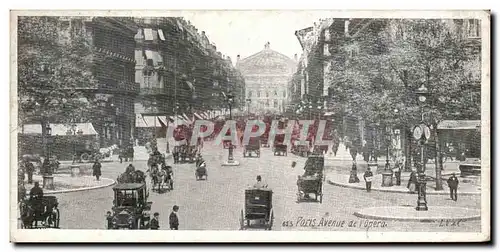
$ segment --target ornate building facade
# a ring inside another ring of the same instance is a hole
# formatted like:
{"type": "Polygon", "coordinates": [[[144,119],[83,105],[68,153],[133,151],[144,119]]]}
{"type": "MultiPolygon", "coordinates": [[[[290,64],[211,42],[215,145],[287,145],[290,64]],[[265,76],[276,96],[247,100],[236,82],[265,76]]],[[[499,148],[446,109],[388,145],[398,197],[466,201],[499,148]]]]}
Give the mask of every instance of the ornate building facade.
{"type": "Polygon", "coordinates": [[[244,81],[239,73],[234,67],[230,59],[217,50],[216,45],[209,40],[204,31],[199,32],[197,28],[187,21],[179,17],[165,17],[163,18],[139,18],[135,20],[139,27],[134,37],[135,41],[135,81],[139,87],[139,99],[135,100],[136,138],[144,140],[151,137],[164,137],[169,118],[184,115],[191,121],[194,114],[203,114],[223,110],[226,106],[221,93],[233,90],[235,97],[235,107],[240,105],[242,92],[240,91],[244,86],[244,81]]]}
{"type": "Polygon", "coordinates": [[[252,113],[263,113],[267,112],[280,113],[284,112],[289,95],[287,88],[289,81],[296,69],[297,62],[286,56],[280,53],[270,49],[270,43],[268,42],[263,50],[255,54],[243,59],[237,59],[236,67],[241,73],[245,81],[246,108],[245,109],[252,113]]]}

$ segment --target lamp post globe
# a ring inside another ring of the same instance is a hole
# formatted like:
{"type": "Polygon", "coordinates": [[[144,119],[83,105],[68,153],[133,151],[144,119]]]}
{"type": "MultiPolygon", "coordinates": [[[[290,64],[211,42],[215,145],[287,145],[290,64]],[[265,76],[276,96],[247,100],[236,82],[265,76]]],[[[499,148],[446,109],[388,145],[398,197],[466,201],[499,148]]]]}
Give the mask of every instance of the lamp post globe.
{"type": "MultiPolygon", "coordinates": [[[[238,166],[239,164],[240,163],[234,160],[233,151],[233,146],[232,142],[231,142],[228,149],[228,158],[227,163],[222,164],[228,166],[238,166]]],[[[232,120],[232,106],[234,102],[234,96],[230,90],[225,96],[226,102],[229,108],[229,119],[232,120]]],[[[232,134],[235,134],[237,132],[232,132],[232,134]]]]}
{"type": "MultiPolygon", "coordinates": [[[[428,209],[426,198],[426,186],[425,163],[425,137],[420,133],[420,139],[415,139],[418,140],[421,146],[420,154],[421,156],[420,164],[417,168],[417,181],[418,195],[416,211],[427,211],[428,209]]],[[[427,87],[423,84],[417,89],[416,93],[421,104],[421,122],[423,125],[424,119],[424,105],[426,101],[429,94],[427,87]]]]}

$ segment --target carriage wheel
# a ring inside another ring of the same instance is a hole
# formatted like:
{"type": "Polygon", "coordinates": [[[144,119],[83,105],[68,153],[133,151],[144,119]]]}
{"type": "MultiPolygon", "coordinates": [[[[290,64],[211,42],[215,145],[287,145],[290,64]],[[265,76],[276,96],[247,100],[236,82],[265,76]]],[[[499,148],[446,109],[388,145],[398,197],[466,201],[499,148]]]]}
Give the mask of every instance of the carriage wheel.
{"type": "Polygon", "coordinates": [[[87,162],[90,158],[90,155],[87,153],[83,153],[80,157],[80,158],[83,162],[87,162]]]}
{"type": "Polygon", "coordinates": [[[60,220],[60,213],[59,209],[56,208],[55,216],[53,217],[55,217],[53,221],[54,225],[53,227],[55,228],[59,228],[60,220]]]}
{"type": "Polygon", "coordinates": [[[96,155],[95,153],[95,159],[100,160],[102,160],[103,157],[101,153],[97,153],[96,155]]]}
{"type": "Polygon", "coordinates": [[[269,219],[268,222],[268,226],[267,230],[272,230],[272,228],[274,220],[274,215],[273,208],[271,208],[270,213],[269,219]]]}
{"type": "Polygon", "coordinates": [[[320,204],[322,204],[323,199],[323,195],[321,192],[320,197],[320,204]]]}
{"type": "Polygon", "coordinates": [[[245,222],[243,209],[241,210],[240,223],[240,230],[244,230],[245,229],[245,225],[244,222],[245,222]]]}

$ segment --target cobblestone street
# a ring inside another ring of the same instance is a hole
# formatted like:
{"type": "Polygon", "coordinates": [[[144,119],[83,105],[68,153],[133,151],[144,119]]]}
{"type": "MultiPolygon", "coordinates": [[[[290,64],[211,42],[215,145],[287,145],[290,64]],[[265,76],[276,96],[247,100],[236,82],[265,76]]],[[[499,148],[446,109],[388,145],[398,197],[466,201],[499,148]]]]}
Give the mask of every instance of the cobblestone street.
{"type": "MultiPolygon", "coordinates": [[[[243,158],[241,148],[235,149],[235,157],[242,165],[233,167],[221,167],[221,162],[227,158],[227,150],[208,144],[203,148],[208,170],[208,181],[195,181],[194,164],[186,164],[174,165],[175,190],[163,193],[151,192],[149,200],[153,202],[152,212],[160,212],[160,229],[168,229],[168,215],[175,204],[179,205],[180,228],[186,230],[238,230],[240,210],[244,207],[244,188],[253,184],[257,175],[261,175],[274,191],[273,200],[275,216],[274,230],[316,229],[321,230],[347,230],[358,231],[361,227],[345,229],[345,227],[318,227],[322,217],[338,221],[362,221],[364,226],[365,221],[374,221],[358,218],[352,214],[360,208],[379,206],[415,206],[417,197],[413,194],[386,193],[373,191],[369,193],[365,191],[334,186],[324,183],[324,200],[322,204],[306,202],[296,203],[296,177],[303,172],[304,158],[293,155],[275,157],[269,149],[264,148],[260,158],[243,158]],[[301,228],[296,226],[299,220],[316,219],[316,227],[305,225],[301,228]],[[294,227],[282,227],[284,221],[293,221],[294,227]],[[297,162],[296,168],[290,168],[293,161],[297,162]]],[[[62,194],[58,195],[61,212],[61,228],[82,229],[105,229],[105,213],[111,209],[113,196],[111,187],[95,190],[62,194]]],[[[370,229],[381,231],[411,231],[416,229],[424,231],[454,231],[457,226],[445,226],[439,223],[425,223],[386,221],[387,226],[370,229]]],[[[428,206],[455,206],[480,209],[480,195],[460,196],[458,202],[453,202],[445,195],[427,195],[428,206]]],[[[128,163],[115,162],[103,164],[103,177],[114,178],[124,170],[128,163]]],[[[468,221],[460,224],[460,231],[479,231],[480,221],[468,221]]],[[[146,161],[135,161],[133,163],[137,169],[146,170],[146,161]]],[[[343,172],[348,173],[351,166],[346,166],[343,172]]]]}

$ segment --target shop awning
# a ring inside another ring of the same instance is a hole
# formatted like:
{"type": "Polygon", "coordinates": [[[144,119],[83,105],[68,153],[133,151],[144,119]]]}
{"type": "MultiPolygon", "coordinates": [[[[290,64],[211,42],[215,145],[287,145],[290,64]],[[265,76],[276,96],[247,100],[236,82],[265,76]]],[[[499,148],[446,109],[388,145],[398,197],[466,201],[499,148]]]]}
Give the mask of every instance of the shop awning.
{"type": "Polygon", "coordinates": [[[205,119],[211,119],[208,113],[207,112],[203,112],[203,117],[204,115],[205,119]]]}
{"type": "Polygon", "coordinates": [[[161,128],[162,126],[161,122],[160,121],[157,116],[143,116],[143,118],[147,125],[147,127],[152,127],[161,128]]]}
{"type": "Polygon", "coordinates": [[[162,124],[166,126],[167,124],[168,126],[168,121],[167,116],[158,116],[158,118],[162,124]]]}
{"type": "Polygon", "coordinates": [[[198,120],[203,120],[204,118],[197,113],[194,113],[195,118],[198,120]]]}
{"type": "Polygon", "coordinates": [[[136,117],[135,122],[135,126],[139,128],[147,128],[148,126],[146,122],[142,116],[143,115],[137,114],[136,117]]]}
{"type": "Polygon", "coordinates": [[[192,82],[189,81],[185,81],[187,85],[190,89],[191,90],[195,90],[195,87],[192,82]]]}
{"type": "MultiPolygon", "coordinates": [[[[93,127],[92,123],[75,123],[75,132],[81,131],[83,133],[80,135],[98,135],[97,131],[93,127]]],[[[64,136],[68,135],[68,131],[70,131],[72,127],[70,125],[60,124],[49,124],[52,131],[52,136],[64,136]]],[[[41,124],[26,124],[21,128],[21,133],[29,135],[35,135],[42,134],[42,129],[41,124]]]]}
{"type": "Polygon", "coordinates": [[[144,31],[144,36],[146,41],[149,40],[151,40],[152,42],[153,38],[153,32],[151,28],[145,28],[144,31]]]}
{"type": "Polygon", "coordinates": [[[149,50],[145,50],[145,54],[147,59],[149,59],[154,60],[153,51],[149,50]]]}
{"type": "Polygon", "coordinates": [[[165,41],[165,37],[163,31],[160,29],[158,29],[158,33],[159,37],[162,41],[165,41]]]}
{"type": "Polygon", "coordinates": [[[481,125],[481,124],[480,120],[444,120],[439,123],[437,128],[443,130],[465,130],[480,129],[481,125]]]}
{"type": "Polygon", "coordinates": [[[147,59],[149,60],[153,60],[154,65],[158,65],[163,62],[163,60],[161,56],[158,52],[149,50],[145,50],[145,54],[147,59]]]}

